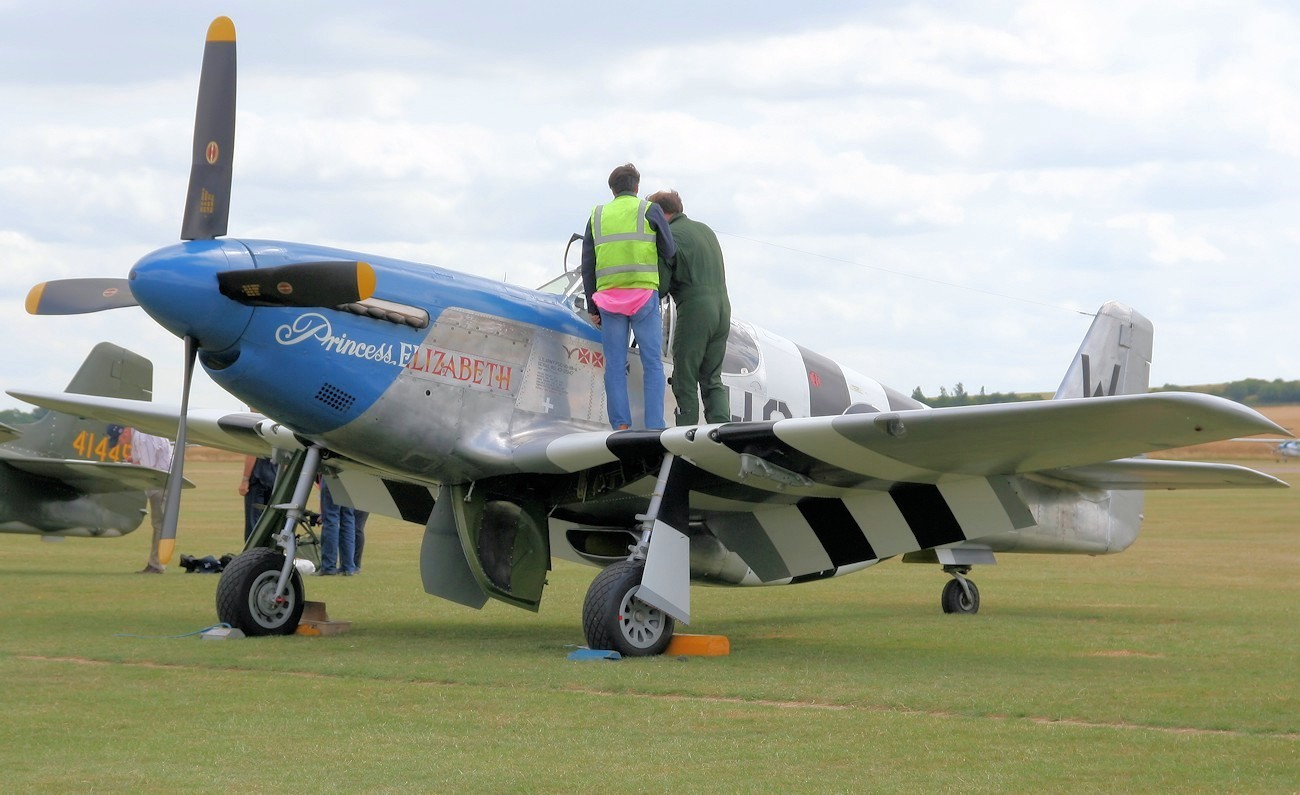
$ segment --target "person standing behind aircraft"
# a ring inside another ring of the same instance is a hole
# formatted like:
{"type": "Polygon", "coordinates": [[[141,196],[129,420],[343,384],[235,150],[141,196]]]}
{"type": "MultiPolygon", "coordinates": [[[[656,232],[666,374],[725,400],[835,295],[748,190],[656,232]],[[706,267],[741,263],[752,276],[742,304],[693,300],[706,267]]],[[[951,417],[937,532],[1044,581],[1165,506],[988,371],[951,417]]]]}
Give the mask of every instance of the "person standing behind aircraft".
{"type": "Polygon", "coordinates": [[[581,269],[588,310],[593,321],[602,331],[605,360],[604,380],[610,425],[614,430],[628,429],[632,423],[627,387],[628,334],[630,329],[639,348],[644,378],[644,421],[647,429],[663,429],[664,381],[662,362],[662,332],[659,302],[659,258],[671,258],[676,249],[667,221],[658,205],[637,198],[640,174],[631,162],[613,169],[607,181],[615,199],[593,209],[584,234],[581,269]]]}
{"type": "Polygon", "coordinates": [[[358,573],[359,567],[355,560],[356,525],[354,509],[335,502],[330,492],[326,481],[322,477],[319,481],[322,530],[321,537],[321,567],[315,573],[326,576],[340,574],[351,576],[358,573]]]}
{"type": "Polygon", "coordinates": [[[710,227],[685,216],[680,195],[673,189],[652,194],[648,199],[661,207],[669,223],[676,245],[676,254],[661,261],[665,268],[660,277],[662,288],[677,304],[677,318],[672,352],[674,365],[672,388],[677,404],[676,425],[681,426],[699,424],[699,401],[703,402],[706,423],[720,423],[730,421],[730,408],[726,389],[720,380],[730,323],[731,309],[726,286],[723,254],[716,235],[710,227]]]}
{"type": "Polygon", "coordinates": [[[246,456],[243,471],[243,477],[238,488],[238,493],[244,498],[245,512],[244,540],[248,541],[262,514],[271,501],[277,473],[277,468],[270,458],[246,456]]]}
{"type": "MultiPolygon", "coordinates": [[[[165,438],[144,433],[132,428],[127,428],[122,432],[125,439],[130,445],[129,462],[136,464],[170,472],[173,454],[171,442],[165,438]]],[[[164,521],[165,502],[163,489],[147,489],[146,494],[149,506],[149,514],[152,527],[152,539],[150,555],[146,567],[138,572],[146,574],[163,574],[166,568],[159,559],[160,545],[164,521]]]]}

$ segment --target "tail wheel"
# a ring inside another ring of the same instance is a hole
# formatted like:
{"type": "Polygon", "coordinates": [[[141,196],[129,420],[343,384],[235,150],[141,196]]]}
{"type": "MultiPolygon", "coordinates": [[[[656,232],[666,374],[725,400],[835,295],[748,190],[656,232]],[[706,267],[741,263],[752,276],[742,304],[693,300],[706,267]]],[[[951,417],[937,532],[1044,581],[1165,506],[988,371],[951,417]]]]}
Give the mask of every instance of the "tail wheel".
{"type": "Polygon", "coordinates": [[[974,614],[978,612],[980,604],[979,590],[971,579],[964,579],[964,584],[969,590],[969,596],[963,586],[963,581],[955,578],[950,580],[945,584],[942,594],[941,601],[943,612],[949,614],[974,614]]]}
{"type": "Polygon", "coordinates": [[[219,620],[239,629],[249,636],[281,635],[292,634],[298,626],[305,604],[305,591],[300,574],[295,567],[291,571],[287,591],[282,598],[276,599],[276,589],[285,559],[282,553],[271,548],[259,547],[247,551],[232,560],[223,570],[216,592],[216,606],[219,620]]]}
{"type": "Polygon", "coordinates": [[[674,620],[662,611],[639,600],[634,595],[641,582],[645,564],[640,561],[622,561],[606,568],[593,580],[584,602],[583,615],[584,631],[589,648],[614,650],[625,656],[651,656],[663,653],[670,641],[674,630],[674,620]]]}

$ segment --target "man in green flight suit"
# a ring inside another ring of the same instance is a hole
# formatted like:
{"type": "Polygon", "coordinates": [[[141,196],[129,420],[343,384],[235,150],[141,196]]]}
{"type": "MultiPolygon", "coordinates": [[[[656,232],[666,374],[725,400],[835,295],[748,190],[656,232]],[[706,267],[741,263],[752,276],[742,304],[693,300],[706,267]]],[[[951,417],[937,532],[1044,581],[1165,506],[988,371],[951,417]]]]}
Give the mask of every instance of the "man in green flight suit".
{"type": "Polygon", "coordinates": [[[699,424],[699,403],[702,398],[706,423],[723,423],[731,420],[728,394],[720,378],[730,324],[731,309],[726,287],[723,254],[716,235],[708,226],[684,215],[681,198],[675,190],[657,192],[648,198],[663,210],[677,247],[675,255],[660,261],[660,290],[672,296],[677,306],[677,321],[672,346],[673,363],[672,390],[677,403],[676,425],[681,426],[699,424]]]}

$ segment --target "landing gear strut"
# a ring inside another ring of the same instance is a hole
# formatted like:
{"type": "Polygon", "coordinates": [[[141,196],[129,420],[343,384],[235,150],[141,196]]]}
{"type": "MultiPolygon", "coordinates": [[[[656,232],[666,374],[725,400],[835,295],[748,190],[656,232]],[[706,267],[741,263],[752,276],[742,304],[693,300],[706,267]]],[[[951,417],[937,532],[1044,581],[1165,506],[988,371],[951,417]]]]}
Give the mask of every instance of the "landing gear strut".
{"type": "Polygon", "coordinates": [[[674,467],[675,455],[665,454],[647,513],[637,516],[641,540],[630,548],[629,558],[607,567],[591,583],[584,602],[583,615],[584,631],[589,648],[614,650],[625,656],[649,656],[663,653],[671,641],[675,626],[674,614],[685,623],[689,622],[689,540],[675,528],[688,525],[689,470],[684,461],[674,467]],[[651,550],[652,534],[656,538],[653,554],[651,550]]]}

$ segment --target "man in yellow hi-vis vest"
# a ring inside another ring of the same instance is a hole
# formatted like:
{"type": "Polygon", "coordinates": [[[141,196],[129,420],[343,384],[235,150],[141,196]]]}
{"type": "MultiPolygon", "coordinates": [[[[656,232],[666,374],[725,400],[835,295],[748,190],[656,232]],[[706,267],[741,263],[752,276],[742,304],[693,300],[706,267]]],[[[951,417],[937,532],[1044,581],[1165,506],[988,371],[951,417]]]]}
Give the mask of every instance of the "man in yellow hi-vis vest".
{"type": "Polygon", "coordinates": [[[604,379],[608,417],[613,430],[630,429],[632,422],[627,386],[627,360],[630,330],[637,342],[643,370],[645,428],[663,429],[665,381],[662,362],[662,332],[659,293],[659,258],[671,258],[676,250],[667,220],[658,205],[636,198],[641,175],[631,163],[613,169],[607,181],[615,199],[593,209],[584,234],[581,268],[589,313],[594,323],[601,328],[605,359],[604,379]]]}

